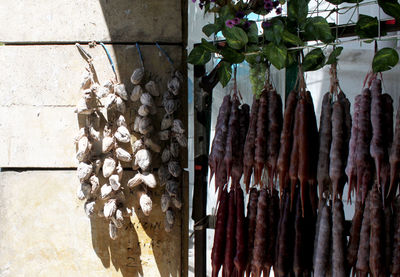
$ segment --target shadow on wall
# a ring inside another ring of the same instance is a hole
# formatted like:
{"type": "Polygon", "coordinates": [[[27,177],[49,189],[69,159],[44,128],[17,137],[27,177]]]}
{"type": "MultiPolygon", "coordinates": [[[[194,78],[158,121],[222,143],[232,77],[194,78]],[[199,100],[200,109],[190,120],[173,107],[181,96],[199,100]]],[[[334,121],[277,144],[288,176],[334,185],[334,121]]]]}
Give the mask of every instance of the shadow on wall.
{"type": "MultiPolygon", "coordinates": [[[[98,217],[91,219],[92,246],[105,268],[113,267],[124,276],[170,276],[175,277],[180,275],[181,267],[181,218],[177,215],[175,226],[171,233],[165,233],[164,228],[164,216],[160,207],[160,199],[163,188],[158,188],[151,192],[153,196],[153,210],[148,218],[143,215],[134,190],[130,191],[125,187],[125,195],[127,199],[128,207],[134,207],[134,214],[130,220],[126,219],[123,227],[118,230],[118,238],[114,241],[109,238],[108,221],[98,217]],[[150,268],[154,262],[153,255],[158,268],[150,268]],[[145,274],[150,271],[155,274],[145,274]]],[[[137,42],[153,43],[154,41],[180,44],[175,46],[162,46],[177,65],[181,65],[183,48],[182,49],[181,1],[107,0],[99,0],[112,42],[137,42]]],[[[107,47],[115,53],[114,62],[121,82],[125,84],[129,93],[134,87],[130,82],[130,77],[134,69],[140,66],[138,54],[134,45],[119,44],[107,47]]],[[[161,94],[165,89],[172,70],[165,58],[161,56],[155,45],[141,45],[145,69],[150,73],[153,80],[157,80],[161,94]]],[[[130,127],[133,122],[137,110],[130,103],[127,107],[126,121],[130,127]]],[[[130,164],[124,164],[124,185],[128,174],[131,178],[135,173],[131,171],[130,164]]],[[[163,109],[160,108],[161,113],[156,114],[158,125],[163,115],[163,109]]],[[[156,169],[158,166],[154,161],[153,165],[156,169]]],[[[158,160],[154,156],[153,152],[153,160],[158,160]]],[[[102,83],[107,80],[98,80],[102,83]]],[[[155,101],[160,106],[160,101],[155,101]]],[[[157,130],[160,126],[154,126],[157,130]]]]}
{"type": "MultiPolygon", "coordinates": [[[[159,205],[162,189],[158,188],[151,191],[151,197],[153,200],[153,210],[149,216],[145,216],[141,209],[135,189],[131,190],[124,186],[126,201],[133,210],[133,216],[125,219],[123,227],[118,230],[118,239],[112,240],[109,235],[108,219],[96,217],[91,218],[91,225],[92,245],[95,252],[105,268],[113,267],[125,277],[146,276],[176,277],[180,275],[180,233],[181,227],[179,214],[176,219],[177,223],[169,234],[164,231],[164,216],[159,205]],[[151,265],[155,262],[157,267],[151,265]]],[[[127,180],[133,176],[134,172],[125,170],[122,184],[126,184],[127,180]]],[[[105,178],[100,178],[100,186],[106,182],[105,178]]],[[[98,208],[102,207],[102,200],[98,200],[98,208]]]]}
{"type": "Polygon", "coordinates": [[[102,218],[91,218],[92,244],[97,255],[101,260],[105,268],[110,268],[110,260],[117,271],[121,271],[122,276],[143,276],[142,266],[140,260],[141,251],[137,234],[132,223],[130,221],[124,225],[121,229],[118,230],[119,235],[118,239],[114,241],[110,239],[108,231],[108,223],[102,218]]]}

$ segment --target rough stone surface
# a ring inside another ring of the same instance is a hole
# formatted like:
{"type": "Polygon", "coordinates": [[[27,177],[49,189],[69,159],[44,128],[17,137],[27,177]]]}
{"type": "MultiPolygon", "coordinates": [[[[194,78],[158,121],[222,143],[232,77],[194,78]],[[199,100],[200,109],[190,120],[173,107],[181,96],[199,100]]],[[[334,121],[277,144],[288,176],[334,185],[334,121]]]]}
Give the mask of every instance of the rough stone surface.
{"type": "MultiPolygon", "coordinates": [[[[180,276],[181,228],[179,216],[176,225],[171,233],[165,233],[163,226],[164,215],[159,205],[160,199],[160,190],[153,191],[153,210],[150,217],[145,217],[140,210],[138,202],[133,193],[128,195],[128,202],[135,207],[136,214],[130,218],[130,224],[126,219],[119,238],[115,242],[110,239],[108,233],[108,223],[103,219],[87,219],[83,207],[84,201],[77,200],[75,192],[78,184],[75,171],[27,171],[22,173],[14,172],[0,172],[0,276],[7,276],[180,276]]],[[[133,173],[125,172],[124,184],[133,173]]]]}
{"type": "MultiPolygon", "coordinates": [[[[77,115],[73,112],[80,96],[79,86],[86,63],[75,46],[6,46],[0,48],[0,62],[5,65],[0,72],[0,90],[3,98],[0,104],[0,156],[0,167],[73,167],[77,165],[73,140],[79,129],[77,115]],[[25,63],[31,65],[22,70],[21,64],[25,63]]],[[[145,64],[145,68],[157,82],[160,92],[164,92],[171,73],[171,67],[155,46],[141,46],[145,64]]],[[[133,69],[139,66],[138,54],[135,47],[131,45],[120,45],[110,49],[118,70],[119,78],[126,86],[129,93],[133,87],[129,80],[133,69]]],[[[104,82],[114,74],[103,50],[100,46],[92,48],[86,47],[94,59],[94,64],[100,84],[104,82]]],[[[175,62],[180,63],[182,54],[182,48],[174,46],[164,47],[175,62]]],[[[125,116],[128,123],[133,122],[139,103],[135,105],[129,105],[125,116]]],[[[164,110],[160,107],[156,122],[161,120],[164,110]]],[[[160,106],[161,96],[156,103],[160,106]]],[[[157,162],[152,165],[157,168],[157,162]]],[[[123,165],[129,168],[129,163],[123,165]]],[[[155,128],[160,128],[158,123],[155,128]]]]}
{"type": "MultiPolygon", "coordinates": [[[[79,91],[82,78],[87,64],[74,45],[44,45],[42,46],[6,46],[0,47],[0,63],[4,66],[0,67],[0,89],[2,97],[0,106],[23,105],[45,106],[52,105],[56,106],[75,105],[81,95],[79,91]]],[[[107,45],[117,70],[119,78],[126,86],[129,94],[134,87],[130,82],[130,77],[134,69],[140,66],[139,57],[135,45],[107,45]]],[[[172,68],[165,58],[155,46],[143,45],[139,47],[143,55],[145,68],[158,81],[160,92],[164,91],[172,68]]],[[[91,48],[84,44],[83,48],[93,57],[93,62],[100,84],[105,82],[114,76],[105,52],[100,45],[91,48]]],[[[182,47],[176,46],[162,46],[177,65],[181,64],[182,56],[182,47]]]]}
{"type": "Polygon", "coordinates": [[[182,42],[181,0],[170,0],[166,1],[154,0],[105,0],[95,1],[63,0],[51,1],[53,0],[24,1],[2,0],[0,4],[0,17],[3,23],[0,27],[0,35],[1,41],[11,42],[18,41],[22,42],[53,41],[121,41],[125,42],[140,41],[152,42],[157,41],[182,42]]]}
{"type": "Polygon", "coordinates": [[[73,112],[74,108],[68,107],[60,107],[56,108],[48,107],[16,106],[10,107],[0,107],[0,167],[76,167],[75,150],[73,140],[78,130],[78,122],[76,114],[73,112]]]}

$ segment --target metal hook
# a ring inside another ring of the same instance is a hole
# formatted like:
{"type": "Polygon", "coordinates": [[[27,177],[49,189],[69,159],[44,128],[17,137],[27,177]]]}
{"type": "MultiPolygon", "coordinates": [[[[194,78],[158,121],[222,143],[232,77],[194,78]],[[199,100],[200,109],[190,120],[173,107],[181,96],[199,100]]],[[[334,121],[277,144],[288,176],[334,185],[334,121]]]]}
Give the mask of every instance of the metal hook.
{"type": "Polygon", "coordinates": [[[158,43],[159,42],[155,42],[155,43],[157,47],[167,59],[169,63],[173,66],[174,66],[174,64],[172,60],[167,53],[158,43]]]}
{"type": "Polygon", "coordinates": [[[101,46],[102,46],[105,51],[107,56],[110,63],[115,76],[115,80],[118,82],[117,74],[116,72],[114,63],[108,50],[105,45],[101,42],[99,42],[101,46]]]}
{"type": "Polygon", "coordinates": [[[138,43],[136,43],[136,46],[139,56],[142,68],[144,68],[144,63],[142,54],[138,43]]]}

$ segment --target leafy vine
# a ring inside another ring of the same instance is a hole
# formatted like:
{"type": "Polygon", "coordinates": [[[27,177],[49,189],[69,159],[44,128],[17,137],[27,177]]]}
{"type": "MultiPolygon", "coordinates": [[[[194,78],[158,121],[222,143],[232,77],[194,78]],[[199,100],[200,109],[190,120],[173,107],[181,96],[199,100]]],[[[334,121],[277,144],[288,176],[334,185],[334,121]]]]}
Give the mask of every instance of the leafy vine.
{"type": "MultiPolygon", "coordinates": [[[[310,16],[309,5],[310,0],[244,0],[235,1],[229,0],[199,0],[198,5],[207,13],[215,13],[215,21],[202,27],[202,31],[208,37],[221,33],[226,40],[210,42],[206,38],[201,38],[201,44],[197,45],[190,53],[188,57],[188,62],[195,65],[203,65],[210,61],[212,55],[217,55],[221,60],[217,66],[219,82],[225,87],[232,77],[232,65],[247,62],[250,66],[250,79],[253,85],[253,92],[259,91],[257,84],[263,83],[265,68],[270,64],[279,69],[287,68],[297,63],[299,55],[310,41],[317,41],[319,46],[308,52],[302,60],[302,68],[306,71],[317,70],[328,64],[335,63],[344,48],[337,45],[335,41],[336,37],[337,25],[328,22],[326,18],[321,16],[310,16]],[[251,14],[261,15],[274,14],[275,16],[262,22],[261,26],[263,35],[259,36],[259,28],[255,21],[249,19],[251,14]],[[325,56],[323,49],[331,45],[335,46],[329,56],[325,56]],[[287,15],[282,15],[282,5],[288,2],[287,15]]],[[[367,39],[372,42],[387,34],[386,26],[379,24],[378,18],[360,14],[354,29],[357,36],[361,39],[367,39]]],[[[391,48],[383,48],[375,54],[372,64],[373,72],[381,72],[389,70],[399,62],[399,57],[397,51],[391,48]]],[[[395,0],[378,0],[378,4],[383,11],[400,22],[400,4],[395,0]]],[[[346,10],[355,9],[363,0],[325,0],[334,5],[349,3],[354,4],[346,10]]],[[[340,7],[336,6],[330,13],[338,12],[340,7]]]]}

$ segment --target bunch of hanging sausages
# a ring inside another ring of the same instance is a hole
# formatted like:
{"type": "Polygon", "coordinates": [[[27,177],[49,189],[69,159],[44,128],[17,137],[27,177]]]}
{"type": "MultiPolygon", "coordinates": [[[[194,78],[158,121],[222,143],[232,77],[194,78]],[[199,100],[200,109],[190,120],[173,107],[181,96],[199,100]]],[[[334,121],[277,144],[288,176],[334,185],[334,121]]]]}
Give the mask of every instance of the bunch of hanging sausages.
{"type": "Polygon", "coordinates": [[[350,112],[350,102],[343,92],[327,93],[323,96],[319,130],[317,124],[311,93],[301,85],[287,96],[284,112],[281,98],[273,87],[267,84],[258,99],[254,97],[251,109],[247,104],[241,104],[236,93],[224,97],[217,119],[215,135],[209,156],[210,180],[215,176],[215,188],[218,194],[214,241],[212,252],[212,276],[217,277],[222,270],[222,276],[269,276],[272,268],[275,276],[348,276],[352,273],[358,276],[400,276],[400,198],[397,194],[400,168],[400,107],[397,113],[395,127],[393,131],[393,101],[389,95],[382,93],[381,81],[373,75],[368,86],[355,99],[353,119],[350,112]],[[343,205],[343,192],[346,184],[350,185],[347,200],[355,199],[355,211],[348,240],[343,205]],[[245,200],[241,180],[248,195],[247,214],[245,218],[245,200]]]}

